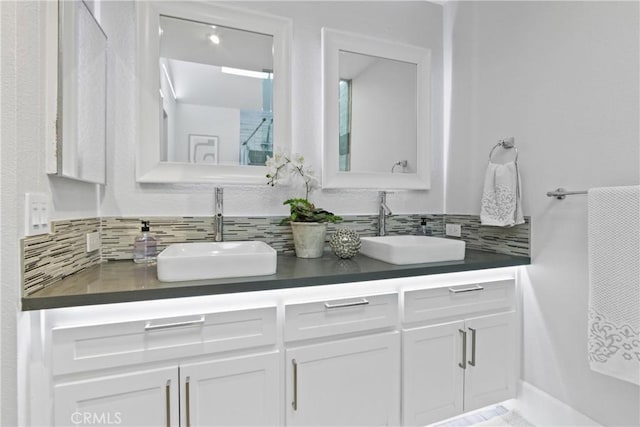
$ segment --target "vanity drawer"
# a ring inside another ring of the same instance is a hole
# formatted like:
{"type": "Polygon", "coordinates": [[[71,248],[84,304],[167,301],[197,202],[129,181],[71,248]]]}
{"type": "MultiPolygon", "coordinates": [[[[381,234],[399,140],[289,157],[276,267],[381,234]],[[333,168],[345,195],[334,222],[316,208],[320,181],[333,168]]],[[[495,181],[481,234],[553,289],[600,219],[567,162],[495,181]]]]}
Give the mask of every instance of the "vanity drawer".
{"type": "Polygon", "coordinates": [[[507,311],[515,309],[515,280],[509,280],[491,282],[475,283],[405,292],[403,323],[428,322],[438,319],[465,316],[472,313],[499,311],[507,311]]]}
{"type": "Polygon", "coordinates": [[[398,317],[398,293],[391,293],[379,295],[370,295],[343,299],[320,301],[308,303],[285,305],[285,341],[291,341],[323,337],[356,332],[392,327],[396,325],[398,317]]]}
{"type": "Polygon", "coordinates": [[[63,374],[186,357],[276,344],[276,306],[246,310],[200,314],[178,317],[154,319],[96,325],[55,328],[52,331],[52,362],[54,375],[63,374]]]}

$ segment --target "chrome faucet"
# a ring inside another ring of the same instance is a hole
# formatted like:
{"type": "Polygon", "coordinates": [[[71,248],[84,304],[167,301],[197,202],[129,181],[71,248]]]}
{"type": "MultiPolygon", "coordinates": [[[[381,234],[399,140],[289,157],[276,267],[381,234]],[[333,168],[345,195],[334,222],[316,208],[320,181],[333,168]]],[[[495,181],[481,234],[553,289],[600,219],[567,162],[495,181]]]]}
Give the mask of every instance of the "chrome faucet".
{"type": "Polygon", "coordinates": [[[386,191],[381,191],[377,194],[379,194],[379,211],[378,234],[380,236],[386,236],[386,217],[391,215],[393,213],[389,208],[386,203],[386,195],[387,195],[386,191]]]}
{"type": "Polygon", "coordinates": [[[214,241],[219,242],[223,242],[223,188],[216,187],[214,190],[214,241]]]}

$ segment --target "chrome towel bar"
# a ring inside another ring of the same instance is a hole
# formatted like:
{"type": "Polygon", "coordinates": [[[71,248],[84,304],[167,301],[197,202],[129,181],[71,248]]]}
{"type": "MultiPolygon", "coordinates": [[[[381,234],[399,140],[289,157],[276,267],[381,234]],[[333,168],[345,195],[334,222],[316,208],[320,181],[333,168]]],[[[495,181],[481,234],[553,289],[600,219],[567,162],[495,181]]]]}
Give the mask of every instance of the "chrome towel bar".
{"type": "Polygon", "coordinates": [[[563,188],[557,188],[556,190],[552,191],[550,191],[546,193],[547,197],[554,197],[559,200],[563,200],[568,195],[574,195],[587,194],[587,190],[573,191],[569,191],[563,188]]]}

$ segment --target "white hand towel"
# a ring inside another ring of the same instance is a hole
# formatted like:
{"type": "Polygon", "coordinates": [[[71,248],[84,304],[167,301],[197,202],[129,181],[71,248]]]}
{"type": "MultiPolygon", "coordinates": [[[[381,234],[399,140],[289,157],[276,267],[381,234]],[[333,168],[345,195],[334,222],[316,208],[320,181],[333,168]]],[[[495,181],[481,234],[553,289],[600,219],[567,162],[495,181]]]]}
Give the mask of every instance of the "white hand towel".
{"type": "Polygon", "coordinates": [[[511,162],[504,164],[496,164],[490,162],[486,172],[481,207],[480,219],[482,225],[509,227],[524,223],[521,202],[521,193],[520,178],[517,163],[511,162]]]}
{"type": "Polygon", "coordinates": [[[629,186],[591,189],[588,193],[588,236],[589,258],[589,310],[588,355],[591,369],[600,373],[640,385],[640,186],[629,186]]]}

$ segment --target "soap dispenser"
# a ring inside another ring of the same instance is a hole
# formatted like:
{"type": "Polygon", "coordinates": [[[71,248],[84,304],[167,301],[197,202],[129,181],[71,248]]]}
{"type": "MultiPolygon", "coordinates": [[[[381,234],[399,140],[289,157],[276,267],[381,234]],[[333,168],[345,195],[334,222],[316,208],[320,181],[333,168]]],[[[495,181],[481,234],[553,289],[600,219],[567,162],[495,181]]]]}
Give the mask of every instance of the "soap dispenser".
{"type": "Polygon", "coordinates": [[[427,220],[424,216],[422,219],[421,217],[421,222],[416,231],[417,236],[418,235],[427,236],[431,236],[432,232],[431,227],[427,224],[427,220]]]}
{"type": "Polygon", "coordinates": [[[156,261],[157,251],[157,240],[149,233],[149,221],[142,221],[141,234],[136,237],[134,243],[134,248],[133,259],[135,263],[151,263],[156,261]]]}

